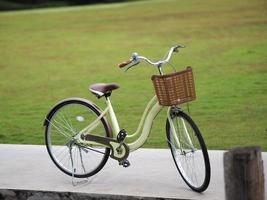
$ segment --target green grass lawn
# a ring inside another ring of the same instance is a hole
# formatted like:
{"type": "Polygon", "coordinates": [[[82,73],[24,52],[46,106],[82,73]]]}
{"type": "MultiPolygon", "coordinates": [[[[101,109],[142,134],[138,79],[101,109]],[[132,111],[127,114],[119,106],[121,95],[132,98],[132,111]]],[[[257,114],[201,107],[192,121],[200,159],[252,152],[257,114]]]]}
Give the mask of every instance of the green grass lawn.
{"type": "MultiPolygon", "coordinates": [[[[202,131],[209,149],[226,149],[238,146],[258,145],[267,151],[267,9],[267,0],[226,0],[222,1],[206,0],[155,0],[106,5],[91,6],[71,8],[49,9],[0,13],[0,143],[37,144],[44,144],[44,130],[42,125],[45,115],[56,102],[62,99],[74,96],[87,98],[104,107],[103,99],[98,100],[88,92],[88,85],[97,82],[118,82],[122,87],[113,93],[112,98],[114,107],[121,127],[130,132],[135,131],[146,103],[154,94],[150,75],[158,72],[147,64],[141,64],[133,70],[126,73],[117,67],[117,63],[128,59],[133,51],[151,58],[161,58],[170,47],[178,43],[188,46],[172,58],[172,63],[180,70],[189,65],[194,69],[197,94],[197,101],[190,103],[190,113],[202,131]]],[[[166,147],[165,130],[166,108],[158,116],[155,122],[148,142],[145,147],[166,147]]]]}

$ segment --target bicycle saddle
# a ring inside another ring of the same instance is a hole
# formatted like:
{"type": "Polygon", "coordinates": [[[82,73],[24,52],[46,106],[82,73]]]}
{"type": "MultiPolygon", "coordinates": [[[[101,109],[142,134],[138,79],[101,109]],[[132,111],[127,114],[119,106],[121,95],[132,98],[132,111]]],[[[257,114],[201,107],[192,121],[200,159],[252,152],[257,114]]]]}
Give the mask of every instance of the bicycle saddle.
{"type": "Polygon", "coordinates": [[[110,96],[112,91],[119,88],[119,85],[115,83],[98,83],[90,85],[89,90],[95,95],[99,98],[103,96],[110,96]]]}

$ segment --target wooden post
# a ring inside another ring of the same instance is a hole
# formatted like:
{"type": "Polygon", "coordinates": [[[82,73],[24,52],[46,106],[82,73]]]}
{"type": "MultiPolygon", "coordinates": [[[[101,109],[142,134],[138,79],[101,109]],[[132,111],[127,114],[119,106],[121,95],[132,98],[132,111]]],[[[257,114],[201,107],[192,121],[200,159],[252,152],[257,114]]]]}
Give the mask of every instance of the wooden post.
{"type": "Polygon", "coordinates": [[[226,200],[264,200],[264,182],[263,163],[261,155],[261,151],[260,147],[247,147],[245,148],[238,148],[231,150],[228,152],[224,153],[224,168],[225,188],[225,192],[226,200]]]}

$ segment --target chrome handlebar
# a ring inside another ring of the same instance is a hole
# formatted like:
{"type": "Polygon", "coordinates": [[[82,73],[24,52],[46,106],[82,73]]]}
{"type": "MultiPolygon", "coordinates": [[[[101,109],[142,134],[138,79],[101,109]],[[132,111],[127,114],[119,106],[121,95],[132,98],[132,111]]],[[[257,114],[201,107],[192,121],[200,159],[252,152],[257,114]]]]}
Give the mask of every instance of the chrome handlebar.
{"type": "Polygon", "coordinates": [[[125,71],[126,71],[132,67],[138,64],[142,61],[144,61],[158,68],[161,73],[161,68],[164,64],[168,63],[173,53],[174,52],[178,52],[179,50],[179,48],[183,48],[186,46],[182,45],[177,45],[175,46],[170,48],[170,49],[166,55],[163,59],[156,62],[154,62],[147,58],[143,56],[139,56],[137,52],[133,53],[129,61],[128,62],[126,60],[126,64],[127,63],[129,64],[123,65],[123,67],[127,67],[125,71]]]}

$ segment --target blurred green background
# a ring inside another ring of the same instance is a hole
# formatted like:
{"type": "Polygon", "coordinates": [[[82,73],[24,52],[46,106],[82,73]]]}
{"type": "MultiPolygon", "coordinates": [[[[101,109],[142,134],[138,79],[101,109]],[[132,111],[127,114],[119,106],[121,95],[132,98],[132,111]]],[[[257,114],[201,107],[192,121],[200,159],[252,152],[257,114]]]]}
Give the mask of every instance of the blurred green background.
{"type": "MultiPolygon", "coordinates": [[[[72,7],[0,12],[0,143],[37,144],[44,144],[44,134],[43,121],[46,114],[57,101],[72,96],[87,98],[104,108],[104,103],[102,99],[98,100],[88,92],[88,85],[97,82],[116,82],[122,86],[112,94],[112,100],[121,128],[134,133],[146,103],[154,94],[150,76],[158,72],[147,64],[142,64],[126,73],[117,67],[118,63],[129,58],[133,51],[153,59],[161,59],[170,47],[179,43],[188,46],[172,57],[171,62],[179,71],[190,65],[194,68],[197,96],[197,100],[190,104],[190,113],[202,132],[209,149],[226,149],[238,146],[258,145],[267,151],[267,8],[267,0],[223,0],[219,1],[209,0],[148,0],[99,5],[80,6],[72,7]]],[[[165,132],[166,109],[164,109],[155,121],[150,137],[145,147],[156,147],[163,148],[167,147],[165,132]]]]}

